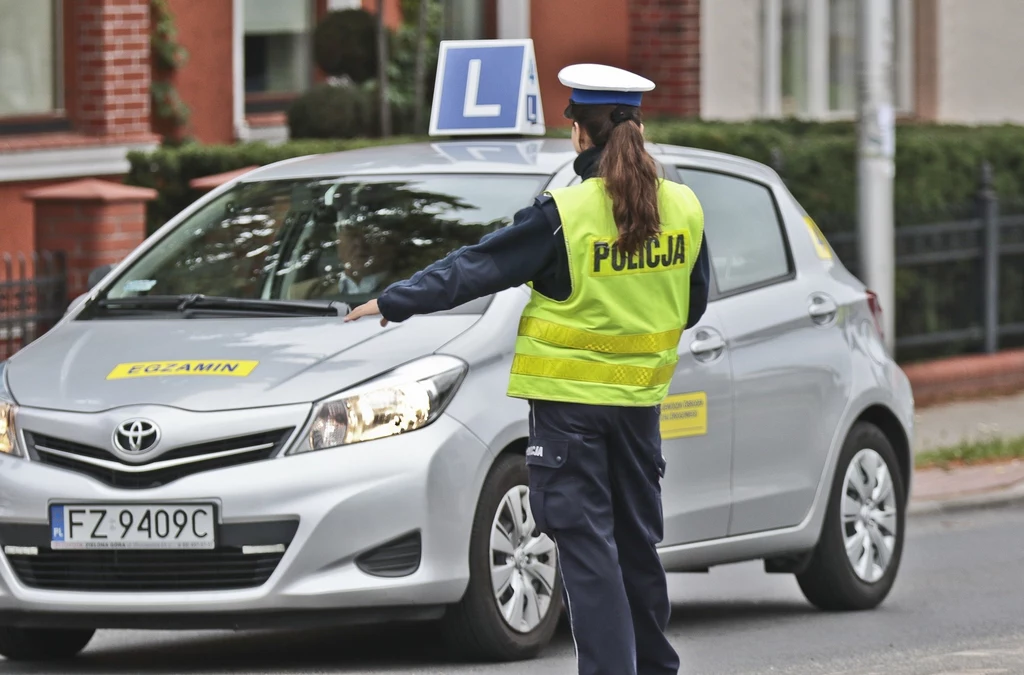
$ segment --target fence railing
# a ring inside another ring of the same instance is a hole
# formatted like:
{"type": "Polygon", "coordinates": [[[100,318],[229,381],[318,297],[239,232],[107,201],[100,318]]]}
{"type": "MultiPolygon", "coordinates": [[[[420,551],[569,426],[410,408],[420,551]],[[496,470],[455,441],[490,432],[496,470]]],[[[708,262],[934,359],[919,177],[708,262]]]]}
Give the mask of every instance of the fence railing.
{"type": "Polygon", "coordinates": [[[65,260],[63,254],[46,254],[16,255],[4,254],[0,260],[0,360],[6,360],[19,350],[45,333],[60,319],[67,307],[67,278],[65,260]]]}
{"type": "MultiPolygon", "coordinates": [[[[896,345],[900,356],[938,356],[981,350],[992,353],[1002,347],[1020,344],[1024,335],[1024,204],[1011,205],[1009,214],[1001,214],[999,198],[992,186],[990,171],[984,168],[976,202],[961,209],[954,219],[920,225],[898,226],[895,233],[896,281],[896,345]]],[[[856,276],[859,266],[857,234],[849,232],[825,234],[844,265],[856,276]]]]}

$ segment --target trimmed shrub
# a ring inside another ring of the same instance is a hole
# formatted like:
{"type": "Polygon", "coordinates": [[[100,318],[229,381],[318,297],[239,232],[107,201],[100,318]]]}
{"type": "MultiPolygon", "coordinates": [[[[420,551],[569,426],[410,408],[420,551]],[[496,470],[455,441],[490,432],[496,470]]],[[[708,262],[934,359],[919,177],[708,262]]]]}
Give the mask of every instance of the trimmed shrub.
{"type": "Polygon", "coordinates": [[[296,139],[346,139],[376,135],[371,132],[379,125],[374,98],[366,89],[352,84],[342,85],[321,84],[310,89],[295,100],[289,108],[287,116],[290,136],[296,139]]]}
{"type": "Polygon", "coordinates": [[[354,82],[362,83],[376,76],[378,69],[378,52],[376,38],[376,27],[374,15],[362,9],[330,11],[316,26],[313,38],[314,46],[314,60],[326,74],[338,77],[346,76],[354,82]]]}

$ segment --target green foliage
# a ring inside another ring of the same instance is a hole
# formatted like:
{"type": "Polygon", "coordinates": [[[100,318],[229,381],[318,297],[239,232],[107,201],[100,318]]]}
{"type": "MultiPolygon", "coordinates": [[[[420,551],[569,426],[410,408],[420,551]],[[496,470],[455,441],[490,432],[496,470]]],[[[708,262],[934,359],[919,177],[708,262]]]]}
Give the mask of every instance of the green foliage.
{"type": "Polygon", "coordinates": [[[404,0],[402,5],[403,23],[395,34],[390,53],[391,58],[389,66],[390,89],[389,94],[392,104],[401,109],[412,110],[415,105],[415,84],[416,42],[420,7],[425,2],[428,10],[427,29],[425,39],[425,109],[429,111],[432,100],[443,17],[443,5],[437,0],[404,0]]]}
{"type": "Polygon", "coordinates": [[[151,84],[151,100],[157,119],[164,123],[170,132],[163,141],[170,142],[189,123],[191,111],[182,99],[171,81],[173,74],[187,62],[188,52],[177,40],[177,30],[166,0],[150,0],[151,8],[151,27],[150,43],[152,60],[155,72],[151,84]]]}
{"type": "Polygon", "coordinates": [[[376,27],[374,15],[362,9],[330,11],[316,26],[314,36],[314,58],[318,66],[327,74],[338,77],[346,77],[357,83],[364,83],[376,77],[378,69],[378,53],[376,37],[376,27]]]}
{"type": "MultiPolygon", "coordinates": [[[[854,230],[856,221],[856,158],[857,140],[853,124],[840,122],[820,124],[790,121],[735,123],[653,120],[646,123],[647,135],[652,141],[725,152],[753,159],[778,169],[791,190],[826,233],[854,230]]],[[[897,225],[922,224],[972,202],[978,190],[980,166],[985,159],[992,164],[996,189],[1002,199],[1024,199],[1024,126],[961,127],[906,123],[897,126],[895,193],[897,225]]]]}
{"type": "MultiPolygon", "coordinates": [[[[377,70],[376,28],[374,14],[362,10],[343,10],[329,13],[317,26],[315,40],[316,61],[325,72],[338,76],[346,76],[357,85],[359,92],[343,85],[332,90],[325,86],[315,87],[295,101],[289,113],[289,129],[292,138],[331,138],[378,137],[380,124],[377,70]]],[[[388,100],[391,106],[393,134],[402,134],[426,131],[413,129],[416,102],[415,87],[417,29],[421,0],[403,0],[403,23],[396,32],[389,31],[388,100]]],[[[427,28],[425,38],[425,71],[424,110],[429,111],[431,105],[443,16],[442,2],[427,0],[428,13],[427,28]]]]}
{"type": "Polygon", "coordinates": [[[366,88],[354,84],[340,85],[322,84],[312,88],[294,101],[288,109],[288,124],[292,138],[303,139],[326,139],[330,138],[343,139],[375,135],[370,132],[380,124],[376,116],[377,103],[375,99],[366,88]]]}
{"type": "MultiPolygon", "coordinates": [[[[315,86],[296,99],[290,106],[288,112],[288,123],[291,139],[339,139],[356,138],[375,139],[380,138],[380,103],[375,80],[362,85],[348,84],[324,84],[315,86]]],[[[399,135],[412,133],[412,110],[407,102],[392,102],[392,132],[399,135]]]]}
{"type": "Polygon", "coordinates": [[[982,441],[962,443],[956,446],[921,452],[915,456],[915,467],[919,469],[930,468],[939,468],[946,469],[958,465],[970,465],[991,463],[1024,458],[1024,437],[1007,438],[997,438],[982,441]]]}

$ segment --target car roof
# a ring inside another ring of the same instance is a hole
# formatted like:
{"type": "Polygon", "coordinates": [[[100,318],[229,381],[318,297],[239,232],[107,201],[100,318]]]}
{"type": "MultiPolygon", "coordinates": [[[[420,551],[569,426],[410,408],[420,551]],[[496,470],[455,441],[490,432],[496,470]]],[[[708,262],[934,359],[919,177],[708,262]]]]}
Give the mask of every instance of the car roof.
{"type": "MultiPolygon", "coordinates": [[[[242,182],[350,175],[386,175],[418,173],[551,175],[573,162],[576,155],[570,140],[549,138],[517,140],[482,138],[386,145],[291,158],[256,169],[240,177],[242,182]]],[[[729,154],[672,145],[648,143],[648,151],[662,159],[671,159],[682,164],[738,173],[769,182],[778,180],[777,174],[764,164],[729,154]]]]}

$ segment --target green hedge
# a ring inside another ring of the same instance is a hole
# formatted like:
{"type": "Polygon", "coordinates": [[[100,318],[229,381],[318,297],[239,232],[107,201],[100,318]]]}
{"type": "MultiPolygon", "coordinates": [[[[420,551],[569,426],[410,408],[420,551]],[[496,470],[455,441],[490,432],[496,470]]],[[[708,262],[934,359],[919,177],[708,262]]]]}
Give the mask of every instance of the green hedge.
{"type": "MultiPolygon", "coordinates": [[[[652,120],[646,124],[648,136],[652,141],[733,153],[778,167],[797,198],[827,233],[852,230],[856,221],[856,137],[852,123],[817,124],[792,121],[745,123],[652,120]]],[[[906,124],[898,126],[895,189],[898,224],[928,222],[949,213],[962,211],[977,192],[979,169],[983,159],[992,163],[996,187],[1001,199],[1018,202],[1024,199],[1024,126],[965,127],[906,124]]],[[[223,146],[190,145],[179,148],[163,148],[147,154],[131,153],[128,184],[157,188],[160,196],[150,209],[151,227],[161,224],[200,195],[187,186],[191,179],[256,164],[261,165],[295,156],[416,140],[405,137],[389,139],[301,140],[274,146],[258,143],[223,146]]],[[[553,129],[549,135],[564,138],[565,130],[553,129]]]]}
{"type": "MultiPolygon", "coordinates": [[[[735,124],[691,122],[650,122],[647,136],[654,141],[733,153],[775,166],[773,151],[781,161],[780,172],[796,197],[828,233],[853,229],[856,218],[856,134],[852,124],[768,123],[735,124]]],[[[1000,198],[1015,201],[1024,198],[1024,126],[970,127],[902,124],[897,129],[896,173],[894,189],[898,224],[926,222],[940,214],[961,210],[977,193],[981,162],[986,160],[992,163],[996,188],[1000,198]]]]}

